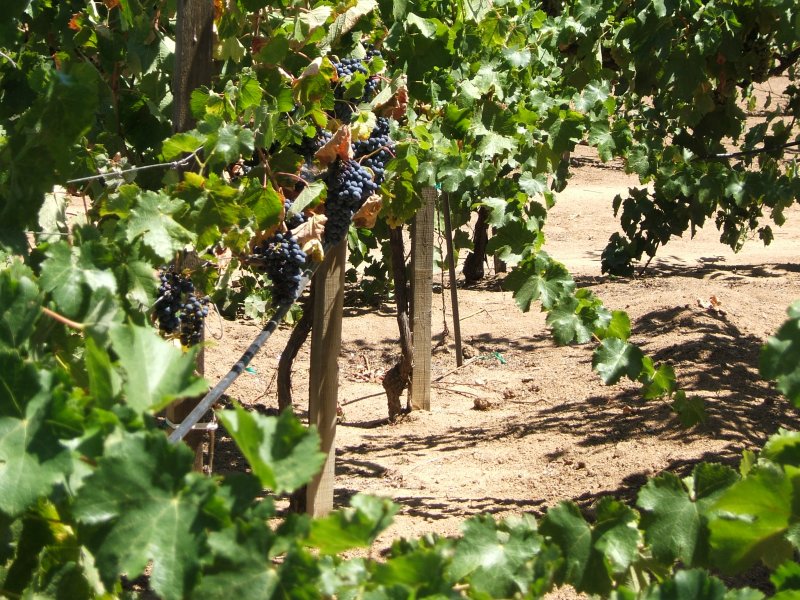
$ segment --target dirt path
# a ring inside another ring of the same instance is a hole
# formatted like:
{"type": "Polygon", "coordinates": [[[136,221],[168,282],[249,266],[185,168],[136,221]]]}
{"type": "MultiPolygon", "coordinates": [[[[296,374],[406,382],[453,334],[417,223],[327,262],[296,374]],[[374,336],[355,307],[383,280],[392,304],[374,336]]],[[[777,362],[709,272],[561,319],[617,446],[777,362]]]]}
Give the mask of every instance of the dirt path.
{"type": "MultiPolygon", "coordinates": [[[[719,244],[715,229],[702,230],[694,240],[674,240],[641,278],[614,281],[600,275],[599,254],[617,225],[610,208],[614,195],[635,182],[616,169],[583,164],[549,216],[547,251],[568,265],[580,285],[592,288],[611,309],[626,309],[634,322],[633,340],[655,359],[673,364],[682,387],[708,401],[709,421],[689,432],[679,427],[665,402],[642,402],[634,384],[605,387],[591,369],[591,347],[557,347],[552,343],[541,312],[520,313],[510,295],[490,281],[480,289],[459,289],[463,334],[474,360],[467,367],[438,379],[456,365],[449,338],[433,354],[432,411],[414,413],[393,426],[386,422],[387,410],[379,379],[398,353],[396,325],[392,305],[378,308],[347,307],[343,331],[340,399],[346,416],[337,433],[336,502],[343,505],[357,491],[390,497],[402,507],[394,523],[378,543],[383,546],[396,536],[416,536],[428,532],[456,534],[463,519],[476,513],[493,513],[499,517],[524,512],[538,513],[562,500],[572,499],[587,507],[600,495],[609,494],[631,499],[647,477],[667,469],[684,474],[698,460],[735,461],[743,449],[756,447],[780,426],[799,426],[793,410],[756,374],[760,344],[782,323],[787,305],[800,295],[800,266],[796,252],[800,236],[800,209],[789,210],[787,226],[777,230],[775,242],[767,249],[754,240],[738,255],[719,244]],[[725,314],[706,311],[697,304],[715,295],[725,314]],[[473,410],[476,397],[491,401],[488,411],[473,410]]],[[[241,403],[276,408],[274,370],[288,333],[282,330],[254,362],[255,374],[245,374],[229,392],[241,403]]],[[[255,323],[224,323],[224,338],[208,351],[208,377],[214,381],[240,354],[258,331],[255,323]]],[[[216,466],[222,470],[246,468],[224,435],[217,444],[216,466]]],[[[295,366],[295,398],[307,398],[308,349],[302,349],[295,366]]],[[[433,336],[442,340],[442,289],[435,287],[433,336]]]]}

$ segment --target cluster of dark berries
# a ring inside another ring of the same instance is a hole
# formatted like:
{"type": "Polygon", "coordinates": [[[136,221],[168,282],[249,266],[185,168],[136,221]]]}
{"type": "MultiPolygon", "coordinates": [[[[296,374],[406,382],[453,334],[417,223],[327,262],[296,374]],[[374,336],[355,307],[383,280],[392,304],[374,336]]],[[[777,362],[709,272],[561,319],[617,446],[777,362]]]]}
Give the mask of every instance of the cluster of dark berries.
{"type": "Polygon", "coordinates": [[[293,203],[289,200],[285,200],[284,205],[285,213],[284,222],[289,230],[292,230],[306,222],[306,217],[302,212],[292,215],[289,214],[293,203]]]}
{"type": "Polygon", "coordinates": [[[208,314],[208,298],[197,298],[194,286],[190,279],[172,267],[162,269],[159,275],[160,284],[158,290],[158,296],[155,305],[159,330],[168,335],[173,334],[180,331],[181,343],[186,346],[197,344],[201,339],[205,319],[208,314]]]}
{"type": "Polygon", "coordinates": [[[295,301],[307,257],[296,240],[292,235],[277,233],[263,245],[257,246],[253,249],[252,261],[260,264],[272,283],[272,292],[274,304],[278,305],[295,301]]]}
{"type": "Polygon", "coordinates": [[[384,117],[378,117],[375,126],[367,140],[354,142],[353,146],[355,158],[359,160],[360,164],[373,172],[375,184],[379,185],[383,182],[385,173],[385,166],[393,156],[392,150],[394,145],[389,135],[389,120],[384,117]]]}
{"type": "Polygon", "coordinates": [[[333,63],[339,77],[346,77],[359,72],[364,74],[368,74],[368,70],[364,65],[361,59],[353,58],[343,58],[339,63],[333,63]]]}
{"type": "Polygon", "coordinates": [[[181,337],[181,344],[185,346],[192,346],[197,344],[202,340],[202,336],[205,320],[208,315],[208,307],[209,299],[206,297],[198,299],[194,294],[190,294],[183,306],[180,319],[181,323],[180,331],[181,337]]]}
{"type": "Polygon", "coordinates": [[[305,137],[299,145],[298,150],[299,154],[304,158],[307,163],[311,163],[313,160],[315,155],[332,137],[332,133],[326,130],[318,129],[317,134],[313,137],[305,137]]]}
{"type": "Polygon", "coordinates": [[[326,202],[326,215],[327,219],[323,239],[326,244],[336,245],[345,237],[354,214],[358,211],[369,196],[377,190],[377,186],[374,182],[370,173],[354,160],[343,161],[338,160],[331,167],[328,177],[328,196],[326,202]]]}

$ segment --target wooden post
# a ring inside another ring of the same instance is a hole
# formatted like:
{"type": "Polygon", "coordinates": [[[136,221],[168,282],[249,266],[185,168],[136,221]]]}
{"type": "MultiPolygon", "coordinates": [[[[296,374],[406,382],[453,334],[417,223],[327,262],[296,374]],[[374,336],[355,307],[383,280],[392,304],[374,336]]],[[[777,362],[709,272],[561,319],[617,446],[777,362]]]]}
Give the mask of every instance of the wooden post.
{"type": "Polygon", "coordinates": [[[432,187],[427,187],[422,190],[423,204],[415,216],[412,237],[412,308],[413,371],[410,394],[411,398],[411,406],[413,410],[430,410],[431,362],[431,327],[432,305],[433,261],[434,203],[438,192],[432,187]]]}
{"type": "Polygon", "coordinates": [[[214,4],[213,0],[177,0],[175,67],[173,78],[173,131],[180,132],[190,129],[194,123],[190,108],[190,97],[193,90],[204,85],[210,85],[213,72],[213,32],[214,4]]]}
{"type": "MultiPolygon", "coordinates": [[[[177,10],[175,66],[173,77],[173,132],[181,132],[190,129],[193,124],[190,108],[190,96],[192,91],[202,85],[210,85],[213,67],[213,27],[214,7],[213,0],[178,0],[177,10]]],[[[190,413],[201,398],[194,398],[177,402],[166,409],[166,416],[172,423],[179,424],[190,413]]],[[[203,431],[192,431],[183,439],[195,452],[194,470],[203,471],[203,431]]],[[[204,355],[202,349],[198,355],[197,369],[201,376],[204,372],[204,355]]],[[[182,258],[181,264],[175,265],[180,268],[184,266],[182,258]]]]}
{"type": "Polygon", "coordinates": [[[442,203],[445,232],[445,236],[447,248],[447,260],[449,272],[451,304],[452,304],[453,328],[455,341],[456,363],[459,368],[463,363],[463,352],[460,325],[460,317],[457,292],[457,284],[455,266],[455,258],[453,242],[453,236],[451,220],[451,211],[448,192],[442,195],[442,203]]]}
{"type": "Polygon", "coordinates": [[[333,507],[335,452],[335,441],[338,395],[338,360],[341,344],[343,297],[347,245],[344,239],[336,248],[329,250],[315,277],[313,316],[311,339],[309,407],[309,423],[316,426],[320,434],[322,451],[328,455],[321,472],[308,484],[306,495],[306,512],[315,517],[326,515],[333,507]]]}

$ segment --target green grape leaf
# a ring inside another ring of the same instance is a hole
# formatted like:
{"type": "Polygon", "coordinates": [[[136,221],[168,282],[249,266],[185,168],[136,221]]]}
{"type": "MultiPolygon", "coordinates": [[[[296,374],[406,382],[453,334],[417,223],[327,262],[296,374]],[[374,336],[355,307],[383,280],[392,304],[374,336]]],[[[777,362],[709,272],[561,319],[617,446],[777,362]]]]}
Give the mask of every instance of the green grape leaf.
{"type": "Polygon", "coordinates": [[[703,565],[707,562],[708,544],[707,514],[710,506],[716,502],[724,491],[739,479],[736,472],[722,465],[700,463],[685,483],[672,473],[665,473],[651,480],[640,490],[636,504],[643,512],[641,520],[642,528],[645,532],[645,538],[656,560],[668,564],[680,559],[685,566],[703,565]]]}
{"type": "Polygon", "coordinates": [[[84,357],[86,370],[89,380],[89,390],[93,398],[102,406],[110,408],[114,400],[122,389],[121,379],[113,366],[108,352],[91,337],[87,337],[85,341],[85,353],[84,357]]]}
{"type": "Polygon", "coordinates": [[[631,331],[631,325],[630,318],[625,311],[616,310],[611,312],[611,318],[607,325],[597,328],[595,333],[601,340],[607,338],[617,338],[621,340],[626,340],[630,337],[631,331]]]}
{"type": "Polygon", "coordinates": [[[176,252],[184,248],[186,244],[194,241],[195,236],[172,218],[173,214],[184,207],[184,202],[169,197],[164,194],[150,191],[142,191],[139,196],[137,203],[131,210],[130,217],[125,224],[125,237],[130,244],[140,237],[146,246],[160,259],[164,261],[170,261],[176,252]]]}
{"type": "Polygon", "coordinates": [[[560,548],[565,560],[557,576],[557,583],[568,583],[580,591],[592,594],[607,594],[615,583],[624,579],[630,566],[637,559],[641,535],[637,526],[637,515],[633,510],[613,498],[605,497],[596,504],[597,520],[593,528],[587,523],[573,503],[562,503],[547,512],[540,525],[540,532],[551,540],[560,548]]]}
{"type": "MultiPolygon", "coordinates": [[[[760,462],[745,478],[731,486],[712,507],[714,513],[708,524],[711,532],[712,559],[724,573],[740,572],[761,560],[773,569],[793,556],[793,548],[785,536],[790,526],[792,517],[793,487],[792,479],[779,466],[766,462],[760,462]]],[[[794,467],[785,467],[794,471],[794,467]]]]}
{"type": "Polygon", "coordinates": [[[761,457],[781,465],[788,465],[800,467],[800,432],[780,429],[779,432],[771,436],[764,446],[761,452],[761,457]]]}
{"type": "Polygon", "coordinates": [[[42,264],[40,283],[43,289],[51,293],[58,307],[67,317],[76,318],[80,316],[89,295],[88,290],[105,289],[112,293],[116,293],[117,285],[113,273],[95,267],[92,255],[92,243],[79,247],[70,247],[65,241],[50,246],[46,254],[47,258],[42,264]]]}
{"type": "Polygon", "coordinates": [[[184,598],[196,579],[199,568],[199,552],[203,542],[202,508],[214,489],[214,483],[198,474],[192,474],[193,452],[184,444],[170,444],[161,431],[151,431],[124,435],[121,440],[109,443],[95,471],[85,479],[75,498],[73,512],[79,522],[93,527],[95,533],[87,538],[86,544],[93,553],[104,580],[108,585],[122,574],[134,578],[142,574],[151,560],[153,565],[149,583],[159,596],[169,600],[184,598]]]}
{"type": "MultiPolygon", "coordinates": [[[[625,575],[628,569],[638,556],[638,548],[641,536],[638,526],[638,517],[636,512],[621,502],[609,497],[604,497],[596,504],[596,522],[593,528],[593,547],[599,554],[598,559],[602,561],[609,576],[617,580],[625,575]]],[[[600,577],[596,582],[587,586],[587,590],[602,590],[606,584],[600,577]]],[[[595,576],[590,569],[590,575],[595,576]]]]}
{"type": "Polygon", "coordinates": [[[584,122],[585,118],[583,114],[573,110],[560,110],[557,108],[553,108],[543,125],[547,129],[549,136],[549,143],[554,153],[559,156],[566,151],[571,151],[574,147],[582,138],[585,127],[584,122]]]}
{"type": "Polygon", "coordinates": [[[253,152],[254,146],[254,135],[252,131],[235,124],[225,124],[217,131],[216,142],[213,148],[213,152],[220,155],[222,162],[228,164],[234,162],[239,159],[241,155],[249,155],[253,152]]]}
{"type": "Polygon", "coordinates": [[[690,570],[679,570],[674,577],[647,589],[643,596],[644,600],[727,600],[726,587],[720,580],[710,575],[705,570],[694,569],[690,570]]]}
{"type": "Polygon", "coordinates": [[[54,485],[62,480],[70,465],[70,454],[59,442],[47,425],[50,394],[49,385],[44,381],[34,381],[31,370],[19,364],[26,374],[24,378],[9,376],[8,370],[13,363],[0,353],[0,389],[10,384],[21,386],[11,391],[17,406],[22,407],[22,418],[0,417],[0,512],[12,517],[18,516],[40,498],[48,495],[54,485]]]}
{"type": "Polygon", "coordinates": [[[19,348],[29,338],[33,331],[35,322],[41,313],[41,294],[33,278],[33,273],[19,261],[15,260],[8,268],[0,272],[0,343],[12,348],[19,348]]]}
{"type": "Polygon", "coordinates": [[[123,389],[127,404],[136,412],[157,411],[165,407],[177,399],[195,396],[204,393],[207,389],[207,383],[194,375],[196,347],[185,353],[159,337],[153,329],[127,324],[117,324],[109,331],[114,350],[119,358],[119,363],[125,374],[125,381],[123,389]]]}
{"type": "Polygon", "coordinates": [[[775,380],[778,388],[796,407],[800,407],[800,301],[792,304],[788,311],[790,317],[779,329],[775,336],[769,338],[761,353],[759,366],[761,375],[767,379],[775,380]]]}
{"type": "Polygon", "coordinates": [[[690,427],[706,421],[707,416],[704,399],[696,396],[686,397],[684,390],[680,390],[675,393],[673,401],[670,406],[676,412],[683,427],[690,427]]]}
{"type": "Polygon", "coordinates": [[[352,498],[349,508],[337,511],[325,517],[312,521],[307,543],[326,554],[334,554],[359,547],[369,547],[380,533],[391,524],[392,518],[399,508],[388,500],[358,494],[352,498]]]}
{"type": "Polygon", "coordinates": [[[574,290],[575,284],[567,269],[561,263],[551,260],[545,253],[541,252],[535,256],[525,260],[512,270],[504,281],[504,287],[512,291],[517,304],[523,312],[527,312],[534,301],[541,300],[543,308],[548,309],[552,308],[558,304],[574,290]]]}
{"type": "MultiPolygon", "coordinates": [[[[800,564],[793,561],[787,561],[779,566],[770,576],[770,580],[778,592],[791,591],[800,591],[800,564]]],[[[787,596],[786,600],[790,600],[787,596]]]]}
{"type": "Polygon", "coordinates": [[[278,417],[266,417],[249,412],[238,406],[233,410],[218,412],[219,418],[248,461],[254,473],[266,487],[277,493],[290,492],[308,483],[324,464],[327,455],[319,451],[319,436],[314,428],[305,429],[290,411],[285,411],[278,417]]]}
{"type": "Polygon", "coordinates": [[[640,348],[615,337],[606,337],[595,351],[593,355],[592,366],[598,373],[605,384],[610,385],[617,383],[623,375],[632,380],[636,380],[642,369],[644,356],[640,348]]]}
{"type": "Polygon", "coordinates": [[[180,132],[175,134],[163,142],[162,155],[167,160],[173,160],[185,154],[190,154],[198,150],[204,143],[206,139],[204,135],[196,131],[189,132],[180,132]]]}
{"type": "Polygon", "coordinates": [[[527,526],[506,527],[504,523],[498,525],[488,514],[467,520],[462,527],[463,537],[459,539],[449,568],[449,574],[452,580],[459,581],[467,580],[476,592],[492,598],[512,597],[517,593],[524,592],[527,584],[520,570],[526,562],[535,558],[541,549],[542,537],[536,532],[535,523],[532,518],[527,526]]]}
{"type": "Polygon", "coordinates": [[[547,511],[540,523],[540,532],[561,548],[565,561],[558,575],[557,583],[569,583],[577,588],[585,576],[586,570],[592,551],[592,532],[591,527],[586,521],[575,504],[568,502],[562,502],[547,511]]]}
{"type": "Polygon", "coordinates": [[[564,299],[555,307],[551,311],[548,315],[546,321],[547,325],[552,329],[554,339],[558,344],[563,345],[569,344],[574,342],[581,344],[588,342],[591,338],[592,334],[591,330],[576,311],[579,307],[579,301],[573,296],[564,299]]]}

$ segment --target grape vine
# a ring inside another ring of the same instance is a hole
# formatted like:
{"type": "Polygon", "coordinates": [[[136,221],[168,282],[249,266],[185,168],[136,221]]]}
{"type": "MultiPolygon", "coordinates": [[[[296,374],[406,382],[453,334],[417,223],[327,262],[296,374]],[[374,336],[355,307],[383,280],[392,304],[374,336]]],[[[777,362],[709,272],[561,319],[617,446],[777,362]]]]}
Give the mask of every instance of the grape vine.
{"type": "MultiPolygon", "coordinates": [[[[322,519],[281,515],[263,489],[282,495],[306,484],[321,466],[318,437],[287,414],[271,419],[235,408],[219,416],[250,463],[251,473],[210,479],[193,472],[190,451],[168,443],[153,416],[177,398],[199,396],[208,386],[193,373],[207,299],[234,304],[268,278],[274,305],[291,302],[317,247],[341,242],[356,211],[374,194],[383,201],[380,229],[408,222],[419,205],[422,186],[438,186],[453,199],[457,244],[469,245],[463,232],[474,211],[482,210],[494,231],[487,250],[512,268],[504,281],[523,311],[540,304],[557,343],[595,343],[592,364],[605,382],[638,380],[647,398],[666,398],[682,416],[697,414],[697,401],[678,388],[670,365],[655,363],[630,342],[631,320],[576,284],[562,264],[542,251],[548,209],[570,180],[570,154],[580,142],[595,148],[601,160],[619,159],[641,182],[614,202],[622,226],[602,256],[605,271],[625,275],[674,237],[709,222],[720,229],[722,241],[736,249],[755,232],[767,243],[800,193],[796,160],[800,10],[795,0],[661,3],[575,0],[548,14],[531,2],[372,2],[233,0],[216,4],[214,48],[217,76],[190,97],[194,129],[173,135],[170,85],[175,57],[176,2],[10,0],[0,24],[0,392],[0,596],[17,597],[124,597],[123,583],[148,572],[145,586],[162,598],[271,597],[540,597],[557,584],[609,598],[763,597],[752,589],[729,590],[713,573],[741,573],[763,562],[777,598],[798,594],[797,432],[779,432],[735,469],[701,462],[684,480],[667,473],[647,481],[631,507],[611,498],[599,501],[590,520],[571,502],[551,508],[537,521],[523,516],[503,523],[481,516],[464,524],[462,537],[396,542],[383,560],[341,558],[342,551],[371,545],[397,509],[387,501],[355,495],[350,506],[322,519]],[[81,218],[50,237],[43,224],[56,187],[67,189],[81,208],[81,218]],[[779,75],[789,83],[760,113],[747,115],[755,84],[779,75]],[[159,269],[190,247],[207,263],[187,282],[180,271],[159,269]],[[322,237],[301,240],[290,232],[328,218],[322,237]],[[163,339],[157,330],[182,339],[183,350],[163,339]]],[[[799,306],[762,352],[761,369],[797,407],[799,306]]]]}

